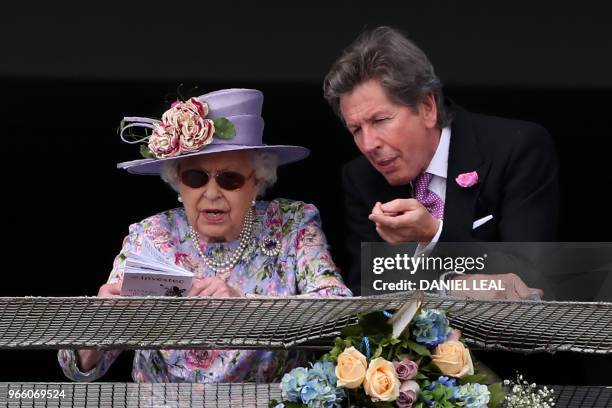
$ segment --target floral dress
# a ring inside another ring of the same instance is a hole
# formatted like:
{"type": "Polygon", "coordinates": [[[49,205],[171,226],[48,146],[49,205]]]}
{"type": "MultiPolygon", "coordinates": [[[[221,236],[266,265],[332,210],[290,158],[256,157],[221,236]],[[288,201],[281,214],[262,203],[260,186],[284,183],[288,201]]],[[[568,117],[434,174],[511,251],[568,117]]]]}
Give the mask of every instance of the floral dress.
{"type": "MultiPolygon", "coordinates": [[[[325,237],[321,229],[319,214],[315,206],[301,202],[277,199],[269,202],[257,201],[255,208],[255,220],[252,239],[239,262],[235,266],[227,278],[228,284],[243,293],[282,296],[306,294],[316,297],[339,296],[352,296],[350,290],[345,286],[329,253],[325,237]],[[271,240],[279,244],[279,254],[275,257],[264,254],[264,248],[271,240]]],[[[298,352],[257,350],[136,350],[132,373],[135,382],[241,382],[245,381],[266,382],[278,381],[284,372],[301,363],[301,357],[298,352]]],[[[213,276],[214,272],[206,267],[196,249],[189,233],[189,225],[183,208],[177,208],[153,216],[131,226],[120,253],[116,258],[108,282],[114,283],[122,280],[125,255],[128,251],[139,252],[143,236],[148,238],[160,252],[176,264],[194,273],[196,277],[213,276]]],[[[75,350],[59,350],[58,360],[66,376],[77,381],[93,381],[101,377],[121,352],[117,350],[105,351],[97,366],[85,373],[78,369],[75,350]]],[[[225,243],[200,243],[203,254],[217,258],[236,249],[239,242],[235,240],[225,243]]]]}

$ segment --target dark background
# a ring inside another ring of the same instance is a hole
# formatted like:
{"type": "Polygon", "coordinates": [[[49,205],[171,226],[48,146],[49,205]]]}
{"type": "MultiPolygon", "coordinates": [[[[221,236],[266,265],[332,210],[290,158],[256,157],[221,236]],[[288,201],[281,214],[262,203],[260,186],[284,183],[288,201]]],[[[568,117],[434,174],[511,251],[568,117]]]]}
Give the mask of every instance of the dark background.
{"type": "MultiPolygon", "coordinates": [[[[363,28],[386,24],[402,29],[426,51],[445,85],[446,94],[467,110],[538,122],[550,130],[560,158],[562,183],[560,239],[564,241],[609,241],[612,222],[608,201],[612,176],[608,169],[610,147],[609,102],[612,95],[611,14],[598,3],[530,2],[449,4],[443,1],[386,3],[380,7],[366,2],[335,2],[333,6],[296,7],[270,1],[263,5],[228,0],[221,5],[172,2],[157,9],[149,4],[14,5],[0,16],[0,63],[2,167],[5,185],[2,202],[4,278],[0,296],[65,296],[94,295],[106,278],[129,225],[159,211],[178,205],[175,194],[157,178],[128,175],[114,168],[117,162],[139,158],[136,147],[122,144],[115,130],[123,116],[160,116],[172,100],[229,87],[253,87],[264,91],[265,140],[270,144],[301,144],[313,150],[310,159],[279,169],[279,181],[269,195],[314,202],[319,208],[335,260],[343,270],[348,262],[343,246],[345,231],[340,179],[341,165],[358,154],[350,137],[322,99],[321,82],[331,63],[363,28]]],[[[498,372],[507,377],[517,368],[537,382],[563,384],[611,384],[608,357],[564,353],[531,357],[506,353],[488,353],[488,358],[498,362],[498,372]]],[[[59,381],[64,380],[52,351],[1,351],[0,381],[59,381]]],[[[126,354],[103,380],[129,381],[130,356],[126,354]]]]}

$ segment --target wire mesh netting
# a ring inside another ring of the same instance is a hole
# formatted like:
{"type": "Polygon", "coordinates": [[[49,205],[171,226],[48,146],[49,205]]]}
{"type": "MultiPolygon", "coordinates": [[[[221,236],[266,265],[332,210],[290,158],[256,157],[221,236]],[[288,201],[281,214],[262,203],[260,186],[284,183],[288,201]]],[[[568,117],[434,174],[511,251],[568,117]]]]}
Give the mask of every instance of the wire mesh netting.
{"type": "Polygon", "coordinates": [[[428,296],[425,305],[430,308],[438,308],[446,310],[450,318],[452,326],[462,331],[462,335],[469,344],[483,348],[523,352],[541,352],[572,351],[584,353],[594,353],[607,354],[612,353],[612,303],[560,302],[510,301],[490,301],[443,298],[428,296]]]}
{"type": "MultiPolygon", "coordinates": [[[[93,297],[49,298],[0,298],[0,348],[8,349],[31,348],[77,348],[90,347],[103,349],[174,348],[279,348],[302,347],[314,344],[327,347],[342,328],[355,322],[357,313],[379,310],[394,311],[417,296],[413,292],[371,297],[313,299],[301,297],[283,298],[99,298],[93,297]]],[[[554,351],[573,351],[587,353],[612,353],[612,303],[546,302],[522,301],[489,301],[442,297],[426,295],[425,307],[447,310],[453,327],[460,329],[469,344],[482,348],[525,352],[554,351]]]]}
{"type": "MultiPolygon", "coordinates": [[[[267,384],[239,383],[195,384],[176,384],[98,383],[84,384],[62,383],[0,383],[0,407],[42,407],[51,408],[72,407],[77,408],[88,407],[143,408],[176,408],[205,407],[216,408],[239,407],[267,407],[271,399],[281,399],[279,383],[267,384]]],[[[557,408],[567,407],[576,408],[584,407],[597,408],[609,408],[612,404],[612,387],[584,386],[553,386],[555,391],[554,396],[557,408]]]]}
{"type": "Polygon", "coordinates": [[[147,408],[180,408],[203,407],[219,408],[238,407],[267,407],[270,401],[281,397],[279,384],[229,383],[195,384],[189,383],[161,383],[149,384],[127,383],[97,383],[83,384],[61,383],[0,383],[0,407],[105,407],[126,408],[130,407],[147,408]]]}

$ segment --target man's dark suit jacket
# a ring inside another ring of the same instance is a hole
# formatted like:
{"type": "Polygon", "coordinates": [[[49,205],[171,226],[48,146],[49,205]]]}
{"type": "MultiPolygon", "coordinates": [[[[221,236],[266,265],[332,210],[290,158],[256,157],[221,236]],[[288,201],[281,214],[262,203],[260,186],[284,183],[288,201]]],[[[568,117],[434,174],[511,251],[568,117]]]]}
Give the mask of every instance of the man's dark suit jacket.
{"type": "MultiPolygon", "coordinates": [[[[556,240],[559,199],[558,166],[556,151],[548,132],[542,127],[533,123],[475,114],[453,106],[454,117],[451,126],[444,220],[440,241],[456,242],[475,241],[519,241],[532,242],[556,240]],[[455,181],[457,175],[476,170],[480,181],[472,187],[462,188],[455,181]],[[473,230],[473,221],[493,214],[493,219],[473,230]]],[[[363,155],[345,165],[343,171],[343,179],[349,228],[349,248],[352,265],[346,277],[347,284],[356,293],[360,293],[360,242],[377,242],[381,240],[368,216],[377,201],[387,202],[397,198],[411,198],[410,186],[391,186],[363,155]]]]}

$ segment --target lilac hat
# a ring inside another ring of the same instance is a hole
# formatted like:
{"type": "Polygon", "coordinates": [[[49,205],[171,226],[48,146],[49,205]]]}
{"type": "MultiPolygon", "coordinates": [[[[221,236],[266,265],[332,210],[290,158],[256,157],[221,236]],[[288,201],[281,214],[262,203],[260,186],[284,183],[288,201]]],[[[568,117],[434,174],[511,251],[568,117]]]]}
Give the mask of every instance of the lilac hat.
{"type": "Polygon", "coordinates": [[[129,143],[145,143],[141,148],[141,154],[150,158],[119,163],[117,167],[134,174],[159,175],[165,162],[191,156],[238,150],[266,151],[277,155],[279,165],[301,160],[309,155],[309,151],[306,147],[283,145],[266,145],[262,143],[264,123],[261,113],[263,98],[262,92],[252,89],[225,89],[205,94],[185,102],[175,102],[169,110],[164,113],[161,120],[138,117],[127,117],[121,122],[120,133],[122,140],[129,143]],[[153,132],[143,137],[136,137],[127,131],[134,128],[149,129],[153,132]]]}

